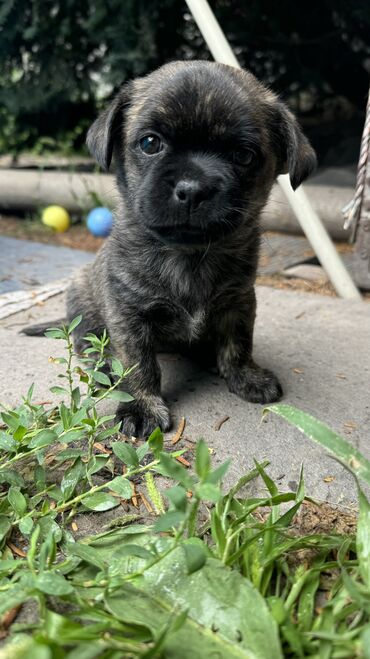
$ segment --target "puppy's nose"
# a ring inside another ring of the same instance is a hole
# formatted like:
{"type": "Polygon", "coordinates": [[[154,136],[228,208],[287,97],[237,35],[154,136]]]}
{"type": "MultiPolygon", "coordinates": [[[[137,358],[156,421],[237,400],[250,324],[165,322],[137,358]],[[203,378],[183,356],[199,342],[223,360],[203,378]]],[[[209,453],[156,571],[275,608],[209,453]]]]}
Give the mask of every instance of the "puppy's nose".
{"type": "Polygon", "coordinates": [[[194,180],[179,180],[174,189],[174,198],[176,203],[184,207],[193,208],[199,205],[200,202],[207,196],[206,192],[202,187],[198,181],[194,180]]]}

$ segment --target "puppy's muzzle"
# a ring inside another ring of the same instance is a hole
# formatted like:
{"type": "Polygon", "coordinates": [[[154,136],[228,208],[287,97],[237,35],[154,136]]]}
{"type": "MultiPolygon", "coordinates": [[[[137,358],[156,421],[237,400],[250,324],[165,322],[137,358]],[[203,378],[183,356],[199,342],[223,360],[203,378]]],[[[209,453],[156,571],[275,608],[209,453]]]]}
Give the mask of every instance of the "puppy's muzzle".
{"type": "Polygon", "coordinates": [[[215,180],[212,182],[203,183],[198,180],[192,180],[182,179],[175,185],[173,193],[173,200],[176,208],[181,212],[190,213],[198,208],[201,203],[206,200],[210,200],[214,197],[221,182],[215,180]]]}

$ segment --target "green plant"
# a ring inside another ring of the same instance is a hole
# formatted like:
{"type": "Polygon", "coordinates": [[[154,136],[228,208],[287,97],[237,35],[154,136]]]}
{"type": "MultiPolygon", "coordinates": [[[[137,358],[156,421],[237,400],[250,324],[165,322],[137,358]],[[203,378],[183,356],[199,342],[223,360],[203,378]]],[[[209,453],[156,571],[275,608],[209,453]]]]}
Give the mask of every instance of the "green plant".
{"type": "MultiPolygon", "coordinates": [[[[359,487],[360,510],[356,537],[336,534],[301,535],[292,524],[305,502],[303,474],[296,492],[280,492],[266,471],[267,463],[258,464],[225,494],[221,485],[229,463],[212,468],[209,449],[201,439],[195,447],[194,473],[189,471],[176,460],[183,451],[165,452],[162,434],[158,429],[140,446],[119,439],[119,430],[112,417],[100,416],[97,406],[104,398],[130,399],[121,389],[128,371],[108,354],[108,339],[105,333],[99,338],[90,334],[81,366],[75,364],[70,332],[82,320],[78,317],[66,328],[49,330],[48,335],[65,342],[66,356],[53,359],[63,367],[62,385],[51,389],[64,400],[51,410],[32,401],[33,387],[19,408],[2,412],[3,430],[0,435],[0,628],[7,634],[9,620],[25,602],[37,603],[36,622],[13,622],[7,644],[0,657],[54,659],[157,657],[199,658],[215,657],[257,659],[312,656],[318,659],[368,657],[370,630],[370,574],[369,503],[359,487]],[[156,513],[142,519],[138,513],[119,516],[107,523],[100,533],[75,541],[69,523],[77,512],[104,511],[118,506],[121,499],[131,499],[131,482],[140,475],[156,513]],[[266,489],[266,496],[248,496],[248,483],[260,477],[266,489]],[[13,557],[14,544],[25,544],[25,555],[13,557]],[[173,480],[171,487],[158,484],[157,475],[173,480]],[[101,452],[102,442],[110,442],[112,454],[101,452]]],[[[332,431],[298,410],[281,404],[268,408],[308,431],[311,437],[336,453],[358,477],[368,480],[367,461],[341,438],[332,443],[332,431]]]]}

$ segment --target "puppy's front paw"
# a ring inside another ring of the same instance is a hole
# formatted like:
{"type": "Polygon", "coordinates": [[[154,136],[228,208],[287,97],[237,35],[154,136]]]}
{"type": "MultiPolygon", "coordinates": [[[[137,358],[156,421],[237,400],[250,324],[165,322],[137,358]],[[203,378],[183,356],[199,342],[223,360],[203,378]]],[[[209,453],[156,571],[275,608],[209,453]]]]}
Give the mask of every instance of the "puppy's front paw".
{"type": "Polygon", "coordinates": [[[169,411],[164,402],[160,397],[154,396],[148,396],[148,397],[137,399],[127,404],[120,404],[117,409],[116,416],[117,421],[122,421],[121,432],[126,435],[144,438],[150,435],[157,426],[164,432],[170,430],[171,424],[169,411]]]}
{"type": "Polygon", "coordinates": [[[256,365],[252,366],[245,366],[239,370],[234,372],[226,378],[229,391],[250,402],[264,404],[277,401],[281,398],[283,391],[281,386],[276,376],[270,370],[263,369],[256,365]]]}

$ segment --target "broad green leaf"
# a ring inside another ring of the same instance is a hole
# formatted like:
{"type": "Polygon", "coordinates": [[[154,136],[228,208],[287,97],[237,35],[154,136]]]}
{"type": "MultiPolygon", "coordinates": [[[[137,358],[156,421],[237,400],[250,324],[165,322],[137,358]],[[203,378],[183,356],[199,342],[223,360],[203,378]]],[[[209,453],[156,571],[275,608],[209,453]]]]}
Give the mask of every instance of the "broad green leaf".
{"type": "Polygon", "coordinates": [[[57,596],[61,596],[66,595],[74,591],[72,584],[66,580],[66,579],[63,575],[52,572],[43,572],[37,576],[36,583],[36,587],[43,592],[47,594],[57,596]]]}
{"type": "Polygon", "coordinates": [[[47,338],[61,339],[65,339],[66,338],[66,334],[65,333],[62,329],[56,328],[51,328],[47,330],[46,330],[44,334],[47,338]]]}
{"type": "Polygon", "coordinates": [[[165,490],[164,494],[169,500],[176,510],[184,512],[186,511],[187,503],[187,499],[186,490],[181,486],[175,486],[165,490]]]}
{"type": "Polygon", "coordinates": [[[155,457],[158,458],[160,453],[163,449],[163,434],[160,428],[157,426],[151,434],[148,439],[148,444],[155,457]]]}
{"type": "Polygon", "coordinates": [[[207,474],[206,481],[207,482],[215,484],[219,483],[223,478],[229,467],[231,462],[231,460],[229,459],[215,469],[211,471],[207,474]]]}
{"type": "Polygon", "coordinates": [[[154,529],[157,532],[168,531],[175,527],[184,520],[185,516],[184,512],[179,511],[170,511],[162,515],[155,524],[154,529]]]}
{"type": "Polygon", "coordinates": [[[129,480],[123,476],[118,476],[111,481],[107,483],[107,488],[117,493],[125,499],[130,499],[132,496],[132,489],[131,484],[129,480]]]}
{"type": "Polygon", "coordinates": [[[165,623],[171,611],[187,611],[188,615],[180,629],[164,638],[163,656],[187,659],[198,657],[209,659],[216,657],[231,659],[281,659],[282,655],[276,623],[261,595],[249,582],[236,571],[226,568],[221,562],[211,558],[195,572],[188,574],[188,567],[183,546],[179,546],[143,572],[142,576],[135,577],[114,592],[106,593],[106,605],[113,615],[126,622],[130,621],[149,625],[155,635],[165,623]]]}
{"type": "Polygon", "coordinates": [[[53,393],[59,395],[64,395],[68,394],[68,392],[66,388],[59,386],[53,386],[49,388],[52,394],[53,393]]]}
{"type": "Polygon", "coordinates": [[[32,439],[29,443],[29,448],[41,448],[49,445],[54,442],[58,439],[57,435],[54,431],[45,429],[46,430],[42,430],[35,436],[32,439]]]}
{"type": "Polygon", "coordinates": [[[201,480],[206,478],[210,470],[211,464],[209,451],[208,447],[202,439],[197,442],[196,449],[195,469],[197,474],[201,480]]]}
{"type": "Polygon", "coordinates": [[[161,452],[159,455],[160,462],[158,472],[163,475],[168,476],[178,482],[182,485],[187,489],[193,489],[194,485],[194,480],[183,466],[176,462],[175,459],[165,452],[161,452]]]}
{"type": "Polygon", "coordinates": [[[3,432],[0,431],[0,449],[1,451],[10,452],[15,452],[17,445],[13,438],[10,434],[3,432]]]}
{"type": "Polygon", "coordinates": [[[138,467],[139,463],[138,457],[136,451],[133,446],[126,442],[114,442],[111,446],[114,453],[123,463],[130,467],[138,467]]]}
{"type": "Polygon", "coordinates": [[[277,404],[265,407],[264,414],[270,411],[280,416],[296,427],[308,437],[324,448],[345,464],[349,470],[359,478],[365,480],[367,484],[370,484],[370,461],[365,458],[360,452],[342,437],[327,426],[310,415],[292,406],[283,404],[277,404]]]}
{"type": "Polygon", "coordinates": [[[141,462],[145,456],[150,450],[148,442],[145,442],[137,448],[136,451],[139,462],[141,462]]]}
{"type": "Polygon", "coordinates": [[[211,483],[206,482],[200,484],[196,489],[196,493],[198,497],[202,499],[207,501],[211,501],[217,503],[222,497],[222,493],[219,487],[211,483]]]}
{"type": "Polygon", "coordinates": [[[24,486],[24,480],[21,474],[17,472],[13,469],[0,469],[0,483],[6,483],[17,486],[22,487],[24,486]]]}
{"type": "Polygon", "coordinates": [[[21,533],[27,536],[31,534],[33,527],[33,521],[31,517],[25,517],[21,519],[20,519],[18,523],[18,526],[21,533]]]}
{"type": "Polygon", "coordinates": [[[9,518],[8,517],[4,515],[0,515],[0,541],[5,537],[11,527],[11,523],[9,518]]]}
{"type": "Polygon", "coordinates": [[[73,319],[70,323],[68,327],[68,333],[72,333],[74,329],[76,329],[81,322],[82,320],[82,315],[79,315],[73,319]]]}
{"type": "Polygon", "coordinates": [[[359,514],[356,538],[356,545],[359,563],[360,572],[363,580],[368,589],[370,586],[370,505],[365,495],[360,488],[358,488],[359,506],[359,514]]]}
{"type": "Polygon", "coordinates": [[[10,504],[13,509],[18,517],[23,516],[27,509],[27,504],[26,500],[24,496],[21,492],[19,487],[11,486],[9,489],[7,497],[10,504]]]}
{"type": "Polygon", "coordinates": [[[185,553],[185,557],[187,568],[188,575],[197,571],[204,566],[207,559],[207,550],[204,544],[200,539],[196,538],[192,538],[182,543],[182,547],[185,553]]]}
{"type": "Polygon", "coordinates": [[[113,373],[119,377],[122,377],[124,370],[122,363],[117,359],[116,358],[112,358],[111,363],[111,369],[113,373]]]}
{"type": "Polygon", "coordinates": [[[109,387],[111,386],[111,382],[109,376],[104,373],[100,371],[92,371],[91,374],[94,380],[100,384],[109,387]]]}
{"type": "Polygon", "coordinates": [[[75,462],[65,473],[61,482],[61,490],[65,501],[69,499],[72,495],[84,472],[84,466],[80,458],[77,458],[75,462]]]}
{"type": "Polygon", "coordinates": [[[124,403],[131,402],[135,398],[126,392],[116,389],[115,389],[109,393],[107,397],[109,399],[124,403]]]}
{"type": "Polygon", "coordinates": [[[19,425],[17,429],[14,431],[13,435],[14,439],[18,442],[21,442],[25,435],[27,431],[27,429],[25,426],[21,425],[19,425]]]}
{"type": "Polygon", "coordinates": [[[106,564],[96,549],[80,542],[74,543],[68,543],[67,547],[67,551],[69,555],[77,556],[89,564],[93,565],[99,569],[99,570],[104,571],[106,567],[106,564]]]}
{"type": "Polygon", "coordinates": [[[110,495],[103,492],[97,492],[83,499],[82,504],[87,508],[94,511],[99,511],[99,512],[108,510],[118,506],[120,500],[110,495]]]}

